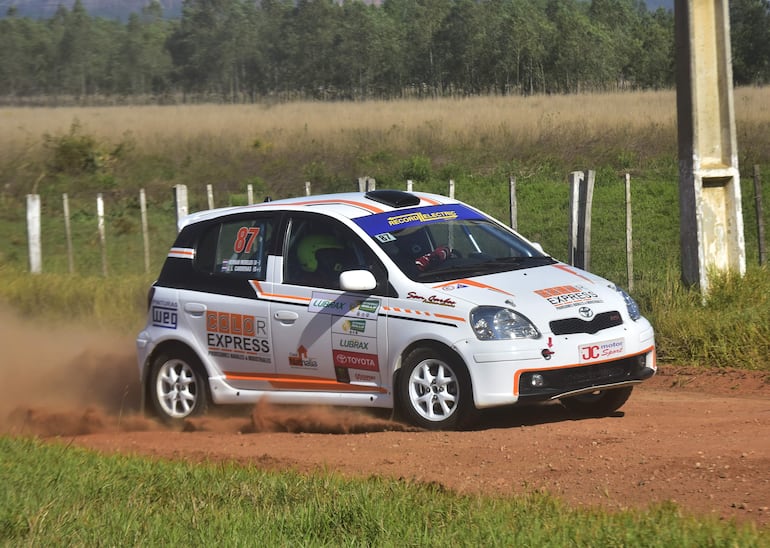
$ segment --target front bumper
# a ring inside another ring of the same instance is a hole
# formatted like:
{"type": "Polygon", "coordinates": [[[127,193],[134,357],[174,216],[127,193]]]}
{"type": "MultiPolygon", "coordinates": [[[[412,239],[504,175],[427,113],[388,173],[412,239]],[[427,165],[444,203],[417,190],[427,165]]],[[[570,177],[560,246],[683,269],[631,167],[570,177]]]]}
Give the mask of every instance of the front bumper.
{"type": "Polygon", "coordinates": [[[652,352],[601,363],[553,369],[522,371],[518,379],[518,394],[520,402],[550,400],[592,391],[636,384],[648,379],[655,374],[652,352]]]}

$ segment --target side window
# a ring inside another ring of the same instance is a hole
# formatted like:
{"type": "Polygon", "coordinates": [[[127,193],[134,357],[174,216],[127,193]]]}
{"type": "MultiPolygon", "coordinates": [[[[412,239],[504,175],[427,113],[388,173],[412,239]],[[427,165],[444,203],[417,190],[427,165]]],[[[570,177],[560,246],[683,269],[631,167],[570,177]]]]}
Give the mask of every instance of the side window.
{"type": "Polygon", "coordinates": [[[308,218],[296,217],[291,219],[284,247],[284,268],[283,279],[285,283],[332,289],[339,289],[339,276],[343,271],[357,269],[372,269],[378,279],[385,278],[385,271],[370,249],[344,225],[325,218],[308,218]]]}
{"type": "Polygon", "coordinates": [[[196,251],[196,268],[208,273],[264,280],[266,275],[268,243],[273,235],[273,221],[267,217],[256,219],[244,219],[226,220],[210,227],[203,235],[196,251]]]}

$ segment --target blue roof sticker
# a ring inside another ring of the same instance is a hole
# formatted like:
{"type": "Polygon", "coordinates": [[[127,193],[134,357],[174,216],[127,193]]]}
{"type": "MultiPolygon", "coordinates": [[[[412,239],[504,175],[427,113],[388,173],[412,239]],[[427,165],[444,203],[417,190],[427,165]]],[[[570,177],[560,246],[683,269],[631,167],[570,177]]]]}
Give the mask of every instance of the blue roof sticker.
{"type": "Polygon", "coordinates": [[[408,210],[400,210],[361,217],[353,220],[368,234],[373,237],[396,230],[450,220],[485,219],[483,215],[461,204],[451,204],[416,208],[408,210]]]}

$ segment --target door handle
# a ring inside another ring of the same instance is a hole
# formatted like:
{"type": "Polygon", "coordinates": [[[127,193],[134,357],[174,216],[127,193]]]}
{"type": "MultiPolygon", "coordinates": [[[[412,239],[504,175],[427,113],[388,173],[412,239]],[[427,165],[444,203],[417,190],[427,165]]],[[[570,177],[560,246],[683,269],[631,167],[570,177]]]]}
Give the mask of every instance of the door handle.
{"type": "Polygon", "coordinates": [[[189,314],[195,317],[201,317],[206,311],[206,305],[198,303],[189,302],[184,304],[184,310],[189,314]]]}
{"type": "Polygon", "coordinates": [[[295,322],[299,318],[299,314],[295,312],[291,311],[283,310],[285,311],[278,311],[274,313],[274,318],[278,321],[284,324],[291,324],[295,322]]]}

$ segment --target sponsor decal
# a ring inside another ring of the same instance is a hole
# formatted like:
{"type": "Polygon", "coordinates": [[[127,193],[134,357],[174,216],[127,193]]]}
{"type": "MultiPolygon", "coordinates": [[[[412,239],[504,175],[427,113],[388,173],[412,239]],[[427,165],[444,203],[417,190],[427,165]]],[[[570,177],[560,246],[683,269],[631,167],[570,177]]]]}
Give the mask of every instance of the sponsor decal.
{"type": "Polygon", "coordinates": [[[468,287],[468,285],[467,284],[459,283],[454,283],[440,288],[446,291],[452,291],[458,289],[462,289],[468,287]]]}
{"type": "Polygon", "coordinates": [[[172,308],[164,306],[153,305],[151,309],[152,325],[158,327],[172,329],[177,329],[178,313],[175,306],[172,308]]]}
{"type": "Polygon", "coordinates": [[[452,282],[446,283],[433,286],[434,289],[438,289],[448,291],[470,287],[474,287],[484,289],[486,289],[507,295],[514,296],[513,294],[496,287],[492,286],[470,279],[462,279],[452,282]]]}
{"type": "Polygon", "coordinates": [[[376,314],[379,308],[380,301],[375,299],[368,299],[360,302],[355,308],[360,312],[367,314],[376,314]]]}
{"type": "Polygon", "coordinates": [[[359,382],[367,382],[371,383],[377,381],[377,375],[369,373],[364,373],[356,370],[353,374],[352,380],[359,382]]]}
{"type": "Polygon", "coordinates": [[[332,326],[332,332],[339,335],[354,336],[376,337],[377,322],[372,320],[347,316],[336,318],[332,326]]]}
{"type": "Polygon", "coordinates": [[[434,295],[427,297],[420,295],[413,291],[411,291],[407,294],[407,298],[410,299],[419,300],[427,304],[440,305],[440,306],[455,307],[457,302],[450,298],[444,298],[434,295]]]}
{"type": "Polygon", "coordinates": [[[369,350],[369,341],[353,338],[349,338],[345,339],[341,339],[339,343],[340,347],[358,350],[369,350]]]}
{"type": "Polygon", "coordinates": [[[377,339],[373,337],[362,336],[358,336],[333,332],[332,335],[332,350],[339,350],[352,351],[368,353],[375,355],[377,354],[377,339]]]}
{"type": "Polygon", "coordinates": [[[323,292],[313,293],[308,308],[309,312],[321,314],[328,314],[340,316],[351,316],[361,318],[370,318],[375,319],[380,306],[380,300],[376,299],[361,299],[354,296],[324,293],[323,292]]]}
{"type": "Polygon", "coordinates": [[[347,319],[342,322],[341,329],[342,327],[343,332],[353,334],[362,334],[366,333],[367,321],[360,319],[347,319]]]}
{"type": "Polygon", "coordinates": [[[267,323],[265,319],[245,314],[221,312],[211,310],[206,312],[207,345],[211,356],[267,363],[271,362],[269,356],[261,356],[270,354],[270,344],[267,329],[267,323]]]}
{"type": "Polygon", "coordinates": [[[343,367],[335,366],[335,375],[337,382],[344,383],[351,383],[350,373],[349,369],[343,367]]]}
{"type": "Polygon", "coordinates": [[[352,369],[358,369],[372,371],[379,371],[378,358],[376,354],[367,354],[342,350],[333,350],[333,358],[334,366],[352,369]]]}
{"type": "Polygon", "coordinates": [[[391,242],[396,240],[395,236],[388,232],[384,232],[386,233],[377,234],[373,236],[375,239],[381,243],[386,243],[391,242]]]}
{"type": "Polygon", "coordinates": [[[310,312],[335,313],[342,315],[349,311],[349,305],[345,302],[313,297],[310,304],[310,312]]]}
{"type": "Polygon", "coordinates": [[[596,293],[581,286],[566,285],[537,290],[534,292],[544,298],[557,309],[562,309],[594,303],[603,302],[596,293]]]}
{"type": "Polygon", "coordinates": [[[601,342],[593,344],[587,344],[579,346],[580,363],[587,363],[600,360],[604,361],[624,354],[624,339],[615,339],[610,341],[601,342]]]}
{"type": "Polygon", "coordinates": [[[417,211],[401,215],[388,217],[387,220],[389,226],[395,226],[407,223],[425,223],[446,220],[453,220],[458,218],[457,212],[453,210],[445,210],[441,211],[435,211],[428,213],[417,211]]]}
{"type": "Polygon", "coordinates": [[[297,352],[289,354],[288,360],[291,367],[314,368],[318,368],[318,361],[314,358],[308,357],[307,349],[301,345],[297,350],[297,352]]]}
{"type": "Polygon", "coordinates": [[[221,272],[227,273],[230,272],[247,272],[245,273],[259,272],[261,269],[260,261],[257,259],[226,259],[222,261],[221,272]]]}
{"type": "Polygon", "coordinates": [[[390,212],[364,216],[354,220],[365,232],[381,243],[392,241],[390,237],[395,235],[391,231],[422,225],[426,223],[431,223],[457,219],[484,219],[483,215],[461,204],[454,204],[450,205],[436,205],[416,208],[406,211],[401,210],[397,216],[390,212]]]}

